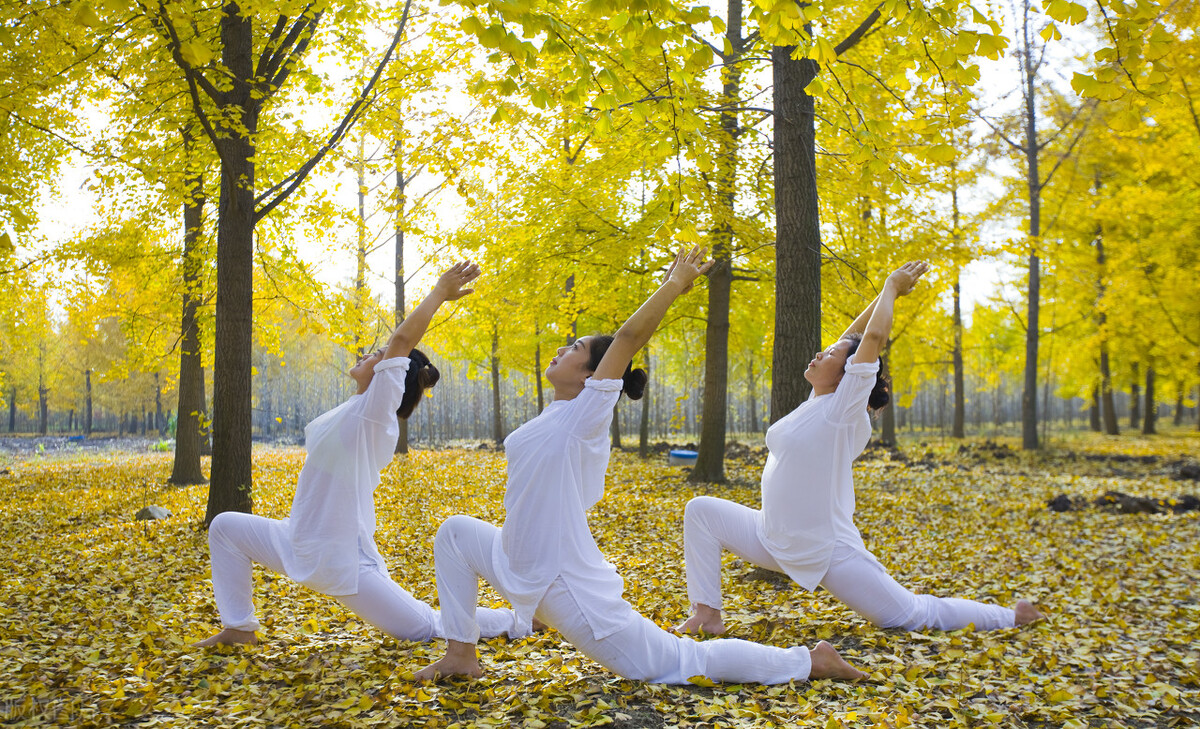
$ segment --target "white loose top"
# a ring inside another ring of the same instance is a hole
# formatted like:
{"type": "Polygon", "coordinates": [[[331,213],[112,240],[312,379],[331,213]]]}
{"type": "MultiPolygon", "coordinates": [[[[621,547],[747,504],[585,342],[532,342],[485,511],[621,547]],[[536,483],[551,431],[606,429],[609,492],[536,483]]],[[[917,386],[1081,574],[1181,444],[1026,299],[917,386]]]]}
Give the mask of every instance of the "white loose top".
{"type": "Polygon", "coordinates": [[[761,480],[762,517],[757,535],[785,572],[805,589],[814,590],[826,574],[836,541],[866,549],[853,520],[855,501],[851,464],[866,446],[872,430],[867,404],[880,362],[856,363],[851,355],[845,367],[845,373],[834,392],[812,397],[767,429],[766,442],[769,452],[761,480]]]}
{"type": "Polygon", "coordinates": [[[624,628],[633,617],[632,609],[623,599],[624,582],[598,549],[587,522],[586,512],[602,497],[610,450],[608,430],[623,385],[620,379],[598,380],[588,378],[581,393],[571,400],[554,400],[540,414],[510,434],[504,441],[507,456],[506,517],[493,549],[493,564],[502,592],[508,597],[518,617],[518,625],[528,630],[533,615],[545,591],[556,578],[561,577],[578,604],[597,640],[624,628]]]}
{"type": "Polygon", "coordinates": [[[380,472],[392,459],[399,434],[396,412],[404,393],[404,381],[410,362],[406,356],[384,360],[375,365],[373,378],[365,392],[351,396],[346,402],[314,419],[305,429],[306,459],[299,476],[290,514],[281,533],[291,540],[280,549],[287,576],[308,587],[331,596],[357,594],[359,564],[373,564],[387,572],[374,540],[376,525],[373,494],[380,482],[380,472]]]}

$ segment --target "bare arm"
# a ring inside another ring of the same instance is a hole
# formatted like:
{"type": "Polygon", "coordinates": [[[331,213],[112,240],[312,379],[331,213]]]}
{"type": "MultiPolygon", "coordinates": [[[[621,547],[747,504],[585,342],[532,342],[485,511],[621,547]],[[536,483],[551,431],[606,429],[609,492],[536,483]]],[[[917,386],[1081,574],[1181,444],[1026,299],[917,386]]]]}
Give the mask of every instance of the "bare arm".
{"type": "Polygon", "coordinates": [[[446,301],[456,300],[473,292],[475,290],[462,288],[480,275],[479,266],[467,260],[454,265],[441,276],[433,289],[414,310],[395,330],[389,340],[384,358],[407,357],[424,335],[432,318],[442,303],[446,301]]]}
{"type": "Polygon", "coordinates": [[[713,262],[704,260],[707,249],[694,246],[689,253],[681,249],[668,271],[665,281],[619,329],[593,375],[594,379],[616,379],[621,378],[636,352],[647,343],[676,298],[691,289],[693,282],[710,268],[713,262]]]}
{"type": "MultiPolygon", "coordinates": [[[[868,317],[861,343],[854,356],[856,362],[872,362],[877,359],[887,341],[893,323],[893,312],[896,299],[911,292],[917,281],[929,268],[925,261],[908,262],[891,274],[885,282],[883,289],[877,298],[859,318],[868,317]]],[[[858,323],[858,318],[847,332],[851,332],[858,323]]]]}

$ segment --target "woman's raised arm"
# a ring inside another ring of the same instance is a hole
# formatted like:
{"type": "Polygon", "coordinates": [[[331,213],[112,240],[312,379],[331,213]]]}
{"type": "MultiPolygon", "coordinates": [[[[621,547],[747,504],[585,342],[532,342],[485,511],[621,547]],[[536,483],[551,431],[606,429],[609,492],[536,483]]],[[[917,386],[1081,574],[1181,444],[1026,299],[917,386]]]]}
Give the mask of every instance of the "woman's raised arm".
{"type": "Polygon", "coordinates": [[[676,298],[690,290],[695,280],[709,270],[713,262],[705,260],[706,248],[697,246],[688,251],[680,250],[667,272],[663,283],[615,333],[613,340],[593,374],[594,379],[621,379],[636,352],[648,342],[676,298]]]}
{"type": "Polygon", "coordinates": [[[435,313],[443,302],[456,300],[472,293],[474,289],[462,288],[479,276],[481,272],[479,266],[467,260],[457,263],[441,275],[433,289],[393,332],[389,340],[384,358],[407,357],[414,347],[419,343],[435,313]]]}
{"type": "MultiPolygon", "coordinates": [[[[859,318],[868,317],[861,343],[854,356],[856,362],[872,362],[877,359],[888,338],[892,325],[895,300],[911,292],[917,281],[928,269],[928,265],[923,261],[914,261],[905,264],[891,274],[885,282],[883,289],[876,299],[859,318]]],[[[847,333],[853,331],[855,325],[853,323],[847,333]]]]}

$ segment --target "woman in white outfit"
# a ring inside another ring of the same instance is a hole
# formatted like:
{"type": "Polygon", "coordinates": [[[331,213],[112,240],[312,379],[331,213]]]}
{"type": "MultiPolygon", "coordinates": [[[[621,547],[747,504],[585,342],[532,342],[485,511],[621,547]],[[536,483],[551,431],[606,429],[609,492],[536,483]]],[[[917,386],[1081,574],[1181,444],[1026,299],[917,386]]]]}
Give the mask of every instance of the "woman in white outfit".
{"type": "Polygon", "coordinates": [[[909,262],[889,276],[882,291],[836,343],[814,357],[804,375],[813,386],[811,398],[770,427],[765,438],[769,453],[761,480],[761,511],[714,497],[696,497],[685,506],[684,549],[691,616],[677,629],[686,633],[722,634],[721,553],[725,548],[750,563],[786,574],[807,591],[820,586],[874,624],[886,628],[955,630],[973,623],[980,631],[1022,625],[1042,617],[1029,601],[1018,601],[1014,609],[967,600],[913,594],[890,577],[866,546],[853,521],[855,502],[851,463],[863,450],[872,432],[869,411],[881,409],[890,399],[879,371],[879,354],[890,333],[895,299],[909,293],[928,266],[923,262],[909,262]]]}
{"type": "Polygon", "coordinates": [[[586,513],[602,496],[610,449],[608,433],[614,406],[623,392],[639,398],[646,384],[645,371],[630,368],[631,357],[649,340],[671,303],[710,267],[701,248],[678,254],[663,284],[612,337],[586,337],[560,349],[544,373],[554,389],[554,400],[541,414],[509,435],[505,442],[507,459],[506,518],[502,528],[465,516],[450,517],[439,529],[434,548],[439,597],[448,646],[446,656],[416,673],[416,680],[430,680],[449,675],[482,675],[475,646],[480,633],[474,615],[481,576],[513,605],[521,630],[527,629],[534,617],[552,627],[579,650],[622,677],[660,683],[683,683],[698,674],[719,681],[775,683],[823,677],[857,678],[865,675],[849,666],[829,644],[783,649],[737,640],[696,641],[671,634],[640,615],[623,598],[623,580],[601,554],[590,531],[586,513]]]}
{"type": "MultiPolygon", "coordinates": [[[[439,373],[424,354],[414,349],[441,303],[468,295],[474,290],[462,288],[480,274],[478,266],[462,261],[443,274],[428,297],[394,331],[386,347],[361,357],[349,372],[359,387],[349,400],[311,422],[305,430],[307,456],[299,476],[289,518],[278,520],[236,512],[222,512],[208,526],[213,589],[223,629],[196,646],[257,642],[255,631],[259,628],[252,595],[251,564],[257,562],[316,591],[330,595],[366,621],[396,639],[424,641],[441,636],[441,616],[391,579],[373,538],[376,526],[373,494],[380,481],[380,471],[391,461],[399,433],[397,417],[408,418],[424,393],[438,381],[439,373]]],[[[515,615],[511,610],[480,609],[477,618],[485,636],[514,635],[515,615]]]]}

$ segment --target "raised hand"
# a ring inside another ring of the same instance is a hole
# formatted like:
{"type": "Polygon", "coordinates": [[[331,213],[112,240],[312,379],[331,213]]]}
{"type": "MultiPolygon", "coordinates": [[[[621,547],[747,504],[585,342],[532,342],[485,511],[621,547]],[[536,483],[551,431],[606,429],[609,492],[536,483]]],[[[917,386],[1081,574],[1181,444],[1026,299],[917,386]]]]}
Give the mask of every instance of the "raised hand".
{"type": "Polygon", "coordinates": [[[911,292],[922,275],[930,269],[926,261],[912,261],[905,264],[888,276],[887,281],[895,287],[896,296],[904,296],[911,292]]]}
{"type": "Polygon", "coordinates": [[[681,248],[665,274],[663,282],[674,280],[682,286],[681,294],[686,293],[691,290],[695,280],[708,271],[713,264],[713,260],[705,260],[707,249],[700,246],[694,246],[689,252],[681,248]]]}
{"type": "Polygon", "coordinates": [[[479,277],[481,271],[478,265],[467,260],[455,264],[442,275],[434,286],[433,292],[441,296],[444,301],[451,301],[459,299],[474,292],[473,288],[463,289],[467,284],[479,277]]]}

